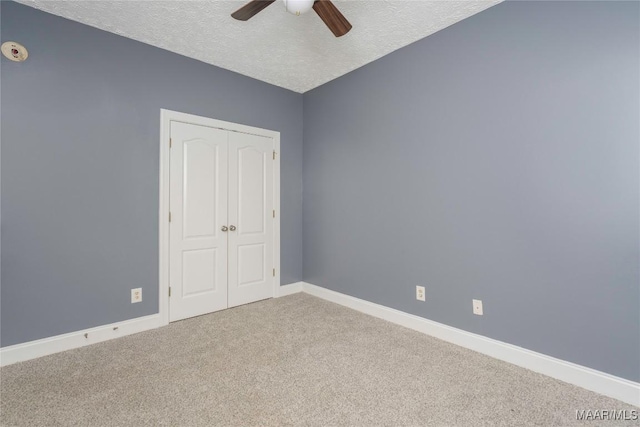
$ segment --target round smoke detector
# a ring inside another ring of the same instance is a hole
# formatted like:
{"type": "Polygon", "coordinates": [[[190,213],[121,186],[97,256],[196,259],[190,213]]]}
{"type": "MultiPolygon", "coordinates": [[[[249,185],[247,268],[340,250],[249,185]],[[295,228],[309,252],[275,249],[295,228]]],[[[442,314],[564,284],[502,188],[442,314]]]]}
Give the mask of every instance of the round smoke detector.
{"type": "Polygon", "coordinates": [[[4,42],[0,47],[1,52],[4,56],[13,61],[22,62],[26,60],[28,56],[28,52],[26,48],[20,44],[12,41],[4,42]]]}

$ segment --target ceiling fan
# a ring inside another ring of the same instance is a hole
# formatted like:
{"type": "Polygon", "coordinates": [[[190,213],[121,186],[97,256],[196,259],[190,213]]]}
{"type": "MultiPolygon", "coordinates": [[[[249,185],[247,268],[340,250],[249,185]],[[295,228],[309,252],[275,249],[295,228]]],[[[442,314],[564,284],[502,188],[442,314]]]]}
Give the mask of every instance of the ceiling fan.
{"type": "MultiPolygon", "coordinates": [[[[337,38],[349,32],[352,26],[330,0],[283,0],[287,11],[297,16],[310,10],[313,9],[337,38]]],[[[248,3],[230,15],[235,19],[243,21],[247,21],[261,11],[271,4],[276,0],[253,0],[248,3]]]]}

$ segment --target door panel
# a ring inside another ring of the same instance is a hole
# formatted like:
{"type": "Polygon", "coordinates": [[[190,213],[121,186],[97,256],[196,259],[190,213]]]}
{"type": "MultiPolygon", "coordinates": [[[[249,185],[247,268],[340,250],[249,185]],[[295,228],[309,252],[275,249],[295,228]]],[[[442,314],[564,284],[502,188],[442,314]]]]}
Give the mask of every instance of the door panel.
{"type": "Polygon", "coordinates": [[[264,244],[260,243],[261,244],[238,246],[237,250],[238,268],[238,285],[239,287],[264,281],[267,267],[265,257],[266,253],[264,244]]]}
{"type": "Polygon", "coordinates": [[[239,148],[236,154],[238,162],[237,167],[238,191],[238,214],[237,225],[240,226],[238,233],[244,235],[255,233],[263,234],[265,230],[265,179],[265,153],[260,151],[253,146],[239,148]]]}
{"type": "Polygon", "coordinates": [[[228,132],[213,128],[171,121],[170,209],[171,213],[170,234],[170,322],[227,308],[227,255],[228,235],[220,229],[227,224],[228,171],[227,166],[228,132]]]}
{"type": "Polygon", "coordinates": [[[229,233],[229,257],[228,302],[231,307],[271,297],[273,290],[273,222],[272,218],[273,200],[273,140],[270,138],[234,132],[229,133],[229,223],[237,228],[229,233]]]}
{"type": "Polygon", "coordinates": [[[184,297],[194,296],[216,291],[218,285],[215,275],[216,271],[215,267],[216,263],[217,249],[200,249],[196,250],[183,251],[182,276],[182,283],[181,296],[184,297]]]}
{"type": "Polygon", "coordinates": [[[183,146],[184,165],[183,176],[184,205],[183,210],[183,234],[184,238],[214,236],[216,232],[216,186],[219,158],[218,148],[208,140],[204,139],[185,140],[183,146]]]}

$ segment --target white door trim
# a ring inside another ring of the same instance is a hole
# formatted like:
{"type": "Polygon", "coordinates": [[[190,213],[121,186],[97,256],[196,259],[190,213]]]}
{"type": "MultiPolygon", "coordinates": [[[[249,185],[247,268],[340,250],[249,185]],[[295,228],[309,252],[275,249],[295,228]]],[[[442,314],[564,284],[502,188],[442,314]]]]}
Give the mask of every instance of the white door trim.
{"type": "Polygon", "coordinates": [[[170,200],[169,195],[170,171],[170,121],[176,121],[226,130],[273,138],[275,150],[273,204],[276,214],[274,219],[273,236],[274,251],[273,264],[275,271],[272,296],[277,297],[280,284],[280,132],[274,131],[183,113],[169,110],[161,109],[160,149],[159,170],[159,314],[163,325],[167,325],[169,321],[169,219],[170,200]]]}

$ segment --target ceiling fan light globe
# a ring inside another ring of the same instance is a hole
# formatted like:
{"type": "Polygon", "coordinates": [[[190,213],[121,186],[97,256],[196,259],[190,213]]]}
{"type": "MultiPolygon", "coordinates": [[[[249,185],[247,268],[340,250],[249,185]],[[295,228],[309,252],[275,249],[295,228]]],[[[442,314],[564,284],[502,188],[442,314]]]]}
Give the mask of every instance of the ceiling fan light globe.
{"type": "Polygon", "coordinates": [[[283,0],[285,5],[286,10],[290,13],[296,15],[300,15],[304,13],[309,11],[313,6],[315,0],[283,0]]]}

